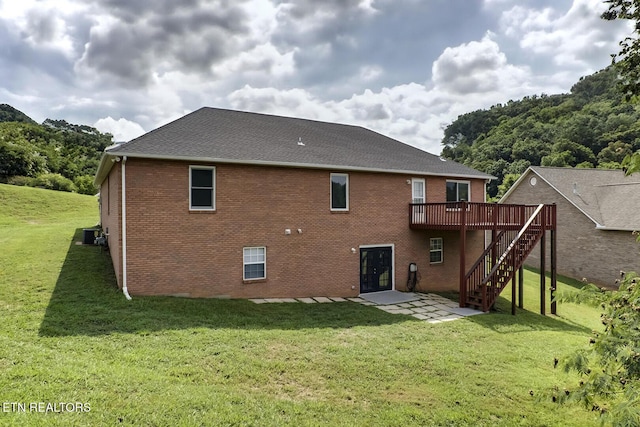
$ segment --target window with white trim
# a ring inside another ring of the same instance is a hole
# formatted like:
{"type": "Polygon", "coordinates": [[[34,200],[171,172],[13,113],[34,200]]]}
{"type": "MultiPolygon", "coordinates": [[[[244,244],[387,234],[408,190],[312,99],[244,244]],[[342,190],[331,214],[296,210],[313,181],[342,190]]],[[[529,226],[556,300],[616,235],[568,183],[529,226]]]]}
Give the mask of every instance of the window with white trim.
{"type": "Polygon", "coordinates": [[[330,177],[331,189],[331,211],[348,211],[349,207],[348,198],[349,200],[348,183],[349,174],[331,173],[330,177]]]}
{"type": "Polygon", "coordinates": [[[247,280],[266,279],[266,247],[247,247],[243,249],[243,280],[247,280]]]}
{"type": "Polygon", "coordinates": [[[430,263],[432,264],[443,263],[443,238],[430,238],[430,263]]]}
{"type": "Polygon", "coordinates": [[[215,167],[190,166],[190,193],[189,197],[190,203],[190,210],[215,210],[215,167]]]}
{"type": "Polygon", "coordinates": [[[447,180],[446,185],[446,194],[447,202],[451,202],[470,201],[470,181],[459,181],[447,180]]]}

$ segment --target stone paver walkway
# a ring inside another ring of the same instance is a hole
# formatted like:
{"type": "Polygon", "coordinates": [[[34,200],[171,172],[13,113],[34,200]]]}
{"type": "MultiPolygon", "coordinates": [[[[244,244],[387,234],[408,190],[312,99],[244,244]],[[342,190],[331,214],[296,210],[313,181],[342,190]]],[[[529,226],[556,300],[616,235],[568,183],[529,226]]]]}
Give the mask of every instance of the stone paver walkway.
{"type": "Polygon", "coordinates": [[[344,302],[349,301],[375,307],[389,313],[410,315],[420,320],[423,320],[429,323],[437,323],[454,320],[473,315],[484,314],[480,311],[467,308],[460,308],[458,303],[438,295],[430,293],[414,293],[419,298],[414,301],[397,304],[388,304],[384,305],[371,302],[359,297],[350,298],[332,297],[292,298],[279,298],[249,299],[256,304],[271,303],[275,303],[298,302],[310,304],[319,303],[344,302]]]}

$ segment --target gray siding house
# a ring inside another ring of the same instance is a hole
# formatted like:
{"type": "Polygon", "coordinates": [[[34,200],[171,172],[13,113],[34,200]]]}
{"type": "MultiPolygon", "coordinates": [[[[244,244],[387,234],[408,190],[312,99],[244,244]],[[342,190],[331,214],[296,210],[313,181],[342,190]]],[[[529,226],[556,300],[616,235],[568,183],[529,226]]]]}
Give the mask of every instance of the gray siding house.
{"type": "MultiPolygon", "coordinates": [[[[640,229],[640,174],[625,176],[622,170],[583,169],[545,167],[529,167],[499,202],[502,203],[529,204],[557,204],[557,247],[558,273],[579,280],[585,280],[600,286],[614,286],[622,271],[640,271],[640,247],[632,232],[640,229]]],[[[535,249],[526,262],[533,267],[540,266],[539,249],[535,249]]]]}

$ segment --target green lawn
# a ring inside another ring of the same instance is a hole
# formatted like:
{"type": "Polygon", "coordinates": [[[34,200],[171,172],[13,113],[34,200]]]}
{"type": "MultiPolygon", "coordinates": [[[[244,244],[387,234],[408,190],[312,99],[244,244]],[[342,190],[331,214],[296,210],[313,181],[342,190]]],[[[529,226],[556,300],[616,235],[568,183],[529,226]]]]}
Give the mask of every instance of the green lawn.
{"type": "Polygon", "coordinates": [[[116,288],[109,257],[97,247],[79,246],[83,229],[95,225],[98,219],[96,198],[0,184],[0,421],[0,425],[90,425],[185,426],[213,425],[294,426],[316,425],[377,426],[437,425],[448,426],[596,426],[595,415],[578,407],[557,407],[545,395],[554,387],[574,384],[577,378],[553,368],[553,360],[587,344],[590,331],[598,325],[599,312],[587,307],[560,304],[557,317],[538,315],[538,275],[526,271],[525,309],[511,316],[509,299],[500,299],[495,313],[435,325],[354,303],[310,304],[256,304],[240,300],[193,300],[174,298],[135,298],[128,302],[116,288]],[[53,403],[81,403],[85,412],[38,412],[53,403]],[[44,405],[30,412],[29,403],[44,405]],[[23,413],[14,403],[27,405],[23,413]]]}

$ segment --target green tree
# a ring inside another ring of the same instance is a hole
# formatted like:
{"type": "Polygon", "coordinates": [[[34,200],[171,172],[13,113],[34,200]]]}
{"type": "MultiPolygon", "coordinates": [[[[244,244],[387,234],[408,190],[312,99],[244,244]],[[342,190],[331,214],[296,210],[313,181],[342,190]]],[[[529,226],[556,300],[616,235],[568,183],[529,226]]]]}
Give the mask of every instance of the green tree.
{"type": "Polygon", "coordinates": [[[619,86],[626,100],[630,100],[640,94],[640,0],[605,0],[604,3],[608,5],[608,9],[603,13],[601,17],[606,20],[628,20],[635,23],[633,33],[619,42],[620,50],[618,53],[612,55],[612,60],[620,74],[621,78],[619,86]]]}
{"type": "Polygon", "coordinates": [[[513,185],[517,181],[520,176],[519,174],[514,174],[507,174],[503,177],[503,181],[498,187],[498,192],[496,197],[496,201],[501,199],[506,193],[513,185]]]}
{"type": "Polygon", "coordinates": [[[34,177],[46,170],[46,159],[40,155],[36,148],[31,144],[25,141],[19,143],[6,141],[0,138],[0,180],[5,181],[10,177],[15,176],[25,176],[34,177]]]}
{"type": "Polygon", "coordinates": [[[594,74],[581,78],[572,88],[570,94],[529,96],[517,101],[511,100],[506,104],[496,105],[487,110],[480,110],[462,115],[445,130],[442,155],[498,177],[488,188],[489,197],[495,197],[504,176],[510,173],[520,174],[530,165],[582,167],[619,168],[626,148],[611,144],[621,142],[629,145],[631,152],[640,149],[640,107],[626,102],[616,87],[619,72],[613,65],[594,74]]]}
{"type": "MultiPolygon", "coordinates": [[[[89,193],[93,191],[83,176],[94,176],[104,149],[112,143],[112,135],[104,134],[89,126],[71,124],[63,120],[47,120],[41,125],[35,123],[25,115],[9,106],[0,103],[0,182],[19,182],[24,184],[35,182],[28,179],[14,179],[14,177],[34,178],[47,173],[59,174],[65,178],[74,181],[80,179],[82,189],[89,193]]],[[[65,184],[64,188],[73,188],[65,184]]]]}
{"type": "Polygon", "coordinates": [[[626,156],[632,154],[632,148],[631,144],[628,144],[621,141],[615,141],[617,142],[612,142],[598,154],[598,163],[602,163],[615,162],[619,163],[623,161],[626,156]]]}
{"type": "Polygon", "coordinates": [[[632,155],[627,156],[622,162],[622,166],[626,173],[629,174],[636,173],[640,172],[640,152],[637,152],[632,155]]]}
{"type": "MultiPolygon", "coordinates": [[[[620,74],[621,78],[619,85],[623,93],[626,100],[637,100],[640,93],[640,0],[605,0],[603,3],[608,4],[608,9],[602,14],[602,18],[606,20],[615,20],[620,19],[634,22],[634,29],[631,35],[619,42],[621,50],[617,53],[612,55],[612,60],[620,74]]],[[[640,151],[626,157],[623,163],[626,167],[628,171],[636,171],[640,170],[640,151]]]]}
{"type": "MultiPolygon", "coordinates": [[[[634,273],[621,272],[622,281],[617,291],[600,290],[594,286],[585,287],[581,292],[564,300],[578,302],[599,303],[604,311],[601,317],[604,328],[603,332],[594,332],[590,341],[591,345],[589,349],[576,352],[563,363],[565,370],[575,370],[584,378],[575,390],[566,390],[553,398],[559,401],[576,401],[582,403],[586,408],[600,412],[602,422],[617,426],[640,426],[640,285],[638,276],[634,273]]],[[[621,51],[613,56],[613,61],[622,78],[619,86],[626,100],[637,100],[640,91],[640,0],[605,0],[609,8],[601,17],[607,20],[623,19],[635,22],[633,34],[620,42],[621,51]]],[[[640,172],[640,151],[627,155],[621,163],[627,174],[640,172]]],[[[603,155],[608,163],[613,163],[611,158],[617,149],[625,149],[624,144],[603,155]]]]}
{"type": "Polygon", "coordinates": [[[617,291],[605,290],[589,284],[579,292],[572,295],[560,297],[560,301],[600,305],[604,311],[600,318],[605,329],[601,332],[593,332],[590,341],[590,347],[576,352],[565,359],[562,364],[565,371],[576,371],[583,377],[575,389],[556,392],[552,399],[561,403],[570,402],[578,402],[593,411],[598,411],[602,422],[617,426],[640,426],[640,314],[640,280],[636,274],[621,272],[622,280],[617,291]]]}

